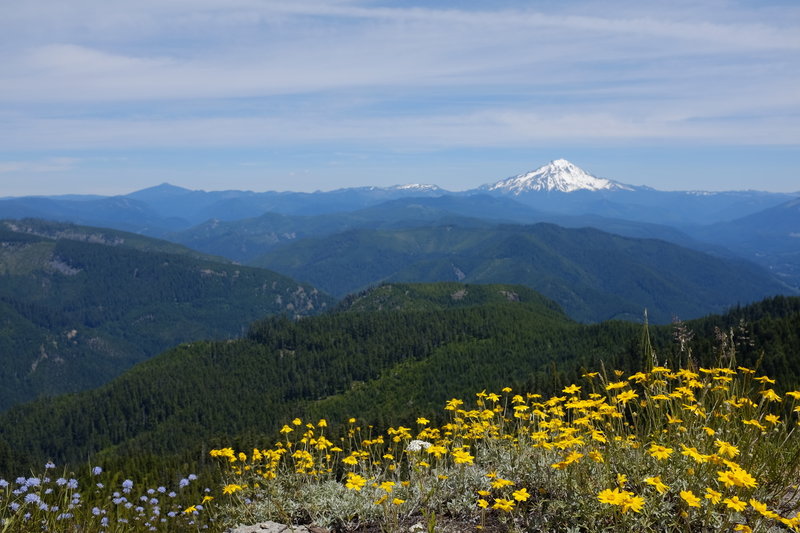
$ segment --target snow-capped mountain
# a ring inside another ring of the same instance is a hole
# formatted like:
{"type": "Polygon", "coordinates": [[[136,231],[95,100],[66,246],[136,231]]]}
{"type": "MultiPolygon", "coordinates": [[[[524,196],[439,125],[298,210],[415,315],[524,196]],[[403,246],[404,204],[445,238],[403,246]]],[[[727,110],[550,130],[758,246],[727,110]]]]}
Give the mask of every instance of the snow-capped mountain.
{"type": "Polygon", "coordinates": [[[425,184],[409,183],[411,184],[396,185],[387,189],[393,190],[415,192],[413,191],[424,192],[436,192],[443,193],[447,192],[436,185],[429,184],[425,184]]]}
{"type": "Polygon", "coordinates": [[[516,196],[531,191],[556,191],[568,193],[580,190],[598,191],[603,190],[633,190],[632,187],[610,180],[593,176],[565,159],[557,159],[533,171],[503,180],[483,187],[484,190],[508,193],[516,196]]]}

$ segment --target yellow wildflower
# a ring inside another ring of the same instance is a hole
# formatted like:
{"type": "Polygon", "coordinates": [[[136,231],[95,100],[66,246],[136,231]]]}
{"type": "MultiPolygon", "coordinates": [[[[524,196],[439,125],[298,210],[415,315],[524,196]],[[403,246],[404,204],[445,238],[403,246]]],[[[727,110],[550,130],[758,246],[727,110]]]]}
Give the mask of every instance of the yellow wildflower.
{"type": "Polygon", "coordinates": [[[610,383],[606,386],[606,390],[610,391],[611,390],[622,388],[628,385],[628,382],[624,381],[617,381],[619,382],[614,382],[610,383]]]}
{"type": "Polygon", "coordinates": [[[726,487],[730,487],[737,486],[745,488],[752,488],[758,485],[757,484],[756,480],[748,473],[743,469],[735,466],[731,464],[728,471],[718,471],[718,480],[724,483],[726,487]]]}
{"type": "Polygon", "coordinates": [[[526,501],[529,499],[530,495],[527,490],[525,487],[513,492],[512,495],[513,499],[521,502],[526,501]]]}
{"type": "Polygon", "coordinates": [[[243,490],[243,486],[236,484],[227,484],[223,489],[223,494],[231,494],[237,491],[243,490]]]}
{"type": "Polygon", "coordinates": [[[514,482],[512,481],[497,477],[490,482],[491,487],[496,489],[498,488],[502,488],[502,487],[514,485],[514,482]]]}
{"type": "Polygon", "coordinates": [[[359,475],[352,472],[348,472],[346,481],[345,485],[347,489],[353,490],[360,491],[362,487],[366,484],[366,479],[359,475]]]}
{"type": "Polygon", "coordinates": [[[691,490],[686,491],[680,491],[680,497],[691,507],[701,507],[700,501],[701,502],[700,498],[695,495],[691,490]]]}
{"type": "Polygon", "coordinates": [[[706,490],[705,498],[710,500],[714,504],[719,503],[722,497],[722,493],[719,492],[709,487],[706,490]]]}
{"type": "Polygon", "coordinates": [[[760,391],[760,394],[768,401],[774,402],[778,402],[781,401],[781,397],[772,389],[768,389],[764,391],[760,391]]]}
{"type": "Polygon", "coordinates": [[[492,507],[503,511],[510,512],[512,511],[515,505],[515,501],[501,498],[496,498],[494,503],[492,507]]]}
{"type": "Polygon", "coordinates": [[[640,396],[634,391],[632,390],[627,390],[615,396],[614,401],[617,403],[627,404],[627,402],[640,396]]]}
{"type": "Polygon", "coordinates": [[[747,425],[751,425],[755,427],[756,427],[762,431],[766,431],[764,430],[768,429],[757,420],[755,419],[751,419],[749,420],[743,420],[742,423],[747,425]]]}
{"type": "Polygon", "coordinates": [[[638,496],[634,496],[633,492],[627,491],[621,491],[617,488],[612,489],[605,489],[598,494],[598,500],[603,503],[620,506],[623,513],[627,513],[628,510],[632,510],[635,512],[640,512],[644,504],[644,499],[638,496]]]}
{"type": "Polygon", "coordinates": [[[594,462],[599,463],[603,463],[604,461],[603,455],[598,451],[597,450],[593,450],[588,453],[588,455],[594,462]]]}
{"type": "Polygon", "coordinates": [[[739,499],[738,496],[734,496],[731,498],[725,498],[723,501],[727,507],[733,509],[737,511],[743,511],[747,506],[747,502],[739,499]]]}
{"type": "Polygon", "coordinates": [[[464,450],[456,450],[452,452],[454,459],[455,464],[473,464],[474,457],[468,452],[464,450]]]}
{"type": "Polygon", "coordinates": [[[735,446],[725,441],[720,440],[716,440],[715,444],[718,448],[718,453],[721,455],[726,455],[730,458],[736,457],[739,453],[739,449],[735,446]]]}
{"type": "Polygon", "coordinates": [[[643,480],[648,484],[654,486],[657,491],[662,494],[669,490],[669,486],[663,483],[659,475],[652,477],[648,477],[643,480]]]}
{"type": "Polygon", "coordinates": [[[664,460],[668,458],[672,454],[674,450],[670,448],[660,445],[653,443],[650,447],[648,451],[651,456],[659,460],[664,460]]]}

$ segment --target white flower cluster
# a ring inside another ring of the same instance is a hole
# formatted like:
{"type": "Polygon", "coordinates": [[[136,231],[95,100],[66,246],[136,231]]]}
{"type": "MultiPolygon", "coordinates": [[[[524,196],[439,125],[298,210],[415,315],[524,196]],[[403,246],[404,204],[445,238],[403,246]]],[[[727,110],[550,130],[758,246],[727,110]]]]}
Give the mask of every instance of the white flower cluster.
{"type": "Polygon", "coordinates": [[[407,445],[406,451],[411,452],[416,452],[420,451],[424,449],[427,450],[432,444],[429,442],[421,440],[413,440],[407,445]]]}

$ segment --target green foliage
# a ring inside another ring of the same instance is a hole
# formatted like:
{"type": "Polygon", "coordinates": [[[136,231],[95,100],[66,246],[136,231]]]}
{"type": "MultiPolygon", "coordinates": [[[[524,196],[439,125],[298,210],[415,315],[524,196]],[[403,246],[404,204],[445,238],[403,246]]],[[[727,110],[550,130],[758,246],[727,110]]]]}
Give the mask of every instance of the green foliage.
{"type": "MultiPolygon", "coordinates": [[[[420,415],[434,417],[443,403],[451,397],[505,386],[551,393],[577,380],[586,368],[612,367],[628,371],[642,367],[641,325],[621,321],[582,326],[555,310],[551,301],[527,300],[527,288],[504,287],[521,299],[461,307],[438,305],[428,310],[345,311],[293,321],[285,317],[272,317],[253,324],[246,339],[183,344],[141,364],[100,389],[35,402],[13,408],[0,417],[0,460],[7,451],[0,473],[15,472],[50,459],[60,464],[80,462],[90,457],[140,473],[156,472],[171,464],[203,465],[209,446],[233,445],[247,447],[270,441],[285,421],[299,415],[339,420],[356,415],[377,426],[407,422],[420,415]]],[[[800,301],[795,298],[777,298],[721,316],[692,322],[685,326],[698,331],[727,332],[727,325],[746,320],[749,342],[736,353],[738,363],[777,369],[791,367],[800,351],[800,301]]],[[[689,358],[702,364],[716,364],[719,355],[714,344],[698,336],[682,351],[673,340],[673,327],[651,327],[651,337],[658,361],[684,363],[689,358]]],[[[457,286],[395,286],[390,290],[421,294],[421,300],[447,302],[457,286]]],[[[800,375],[784,373],[787,387],[800,381],[800,375]]],[[[733,343],[744,338],[740,331],[734,331],[733,343]]],[[[497,288],[480,288],[490,295],[497,288]]]]}
{"type": "Polygon", "coordinates": [[[451,282],[443,282],[434,284],[385,284],[363,292],[348,296],[341,301],[334,310],[339,312],[348,311],[364,312],[389,310],[418,311],[444,310],[452,308],[501,303],[512,301],[533,302],[540,306],[562,312],[553,301],[526,287],[507,285],[480,285],[451,282]]]}
{"type": "Polygon", "coordinates": [[[279,246],[251,263],[310,283],[334,295],[341,296],[381,283],[458,281],[470,283],[509,283],[525,285],[555,301],[575,320],[590,322],[617,319],[638,320],[646,307],[653,323],[669,323],[673,316],[692,318],[723,311],[729,306],[754,301],[777,294],[791,294],[792,290],[776,281],[758,267],[738,260],[725,260],[662,241],[624,238],[592,229],[567,229],[548,224],[530,226],[500,226],[488,227],[444,226],[394,230],[355,230],[319,238],[308,238],[279,246]]]}
{"type": "Polygon", "coordinates": [[[27,221],[0,225],[0,410],[42,395],[52,395],[98,387],[134,364],[182,342],[211,338],[233,338],[241,336],[251,321],[273,313],[299,315],[317,312],[331,304],[333,300],[313,289],[266,270],[217,262],[176,245],[114,231],[27,221]]]}

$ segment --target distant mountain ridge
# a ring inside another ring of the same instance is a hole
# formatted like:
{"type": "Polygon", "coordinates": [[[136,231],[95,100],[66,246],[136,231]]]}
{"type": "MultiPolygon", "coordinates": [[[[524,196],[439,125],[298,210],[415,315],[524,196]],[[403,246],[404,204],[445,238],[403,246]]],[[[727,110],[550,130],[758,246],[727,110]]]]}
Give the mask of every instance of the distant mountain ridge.
{"type": "Polygon", "coordinates": [[[459,281],[465,283],[508,283],[528,286],[555,301],[575,320],[594,322],[611,319],[638,320],[646,307],[655,323],[668,323],[675,317],[692,318],[772,295],[797,293],[757,266],[738,259],[721,259],[659,240],[626,238],[589,228],[569,229],[549,224],[470,227],[451,225],[397,229],[355,229],[321,237],[311,237],[287,243],[273,249],[250,263],[309,283],[339,298],[378,283],[459,281]]]}
{"type": "Polygon", "coordinates": [[[800,195],[754,191],[661,191],[647,187],[629,185],[594,176],[565,159],[557,159],[535,170],[464,191],[448,191],[437,186],[414,183],[386,187],[368,186],[311,192],[271,191],[259,192],[235,190],[205,191],[188,189],[165,183],[116,197],[69,196],[0,198],[0,218],[40,218],[116,228],[156,236],[190,227],[210,219],[233,220],[258,216],[267,212],[295,215],[316,215],[358,210],[401,198],[441,196],[508,195],[527,205],[553,213],[579,215],[589,214],[655,223],[708,224],[742,217],[779,204],[800,195]]]}
{"type": "MultiPolygon", "coordinates": [[[[295,240],[359,228],[395,228],[447,223],[475,225],[480,219],[524,224],[548,222],[571,227],[592,227],[630,237],[657,238],[720,256],[736,255],[759,264],[793,287],[800,287],[800,255],[792,252],[797,249],[797,229],[779,233],[770,230],[770,216],[758,214],[796,200],[800,195],[754,191],[661,191],[647,187],[630,185],[595,176],[564,159],[557,159],[535,170],[465,191],[451,192],[434,185],[412,183],[387,187],[368,186],[307,193],[297,192],[209,191],[191,190],[166,183],[117,197],[90,197],[84,196],[0,198],[0,218],[39,218],[119,229],[178,242],[243,263],[275,246],[295,240]],[[419,206],[415,214],[411,206],[419,206]]],[[[800,217],[794,211],[786,210],[790,226],[800,217]]]]}

